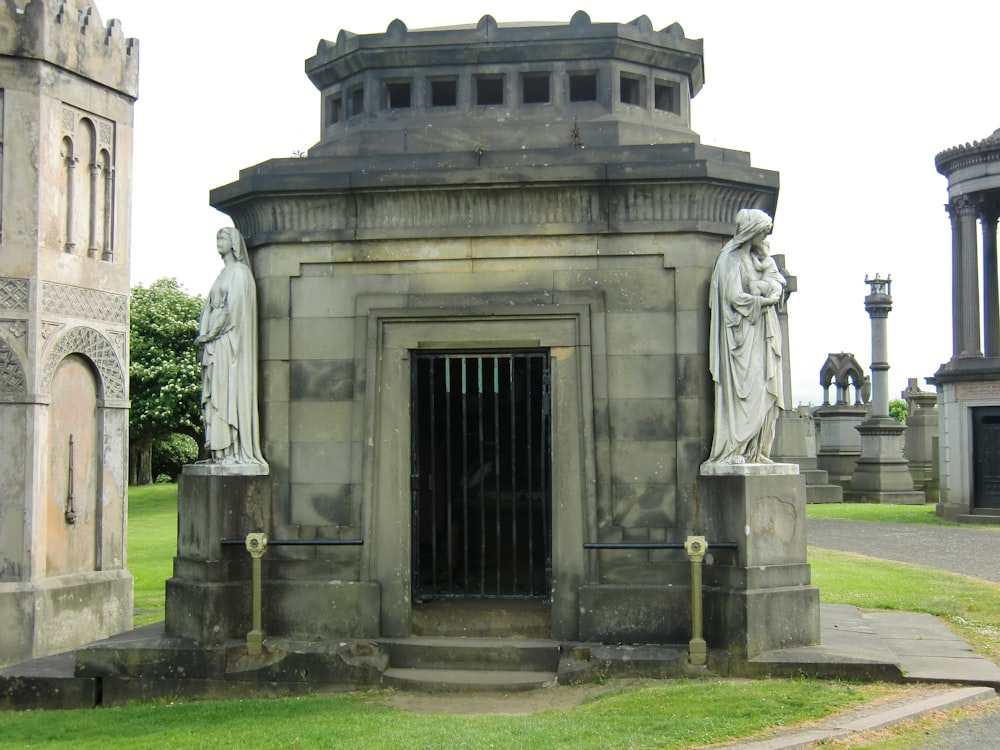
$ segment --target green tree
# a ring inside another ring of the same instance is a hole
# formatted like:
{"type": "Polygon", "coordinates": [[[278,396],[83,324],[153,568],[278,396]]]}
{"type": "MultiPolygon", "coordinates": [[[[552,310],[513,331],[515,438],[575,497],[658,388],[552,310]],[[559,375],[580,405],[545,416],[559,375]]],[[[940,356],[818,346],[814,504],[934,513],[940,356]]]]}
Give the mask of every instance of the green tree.
{"type": "Polygon", "coordinates": [[[889,415],[898,422],[905,424],[908,416],[908,402],[901,399],[894,399],[889,402],[889,415]]]}
{"type": "Polygon", "coordinates": [[[141,284],[131,289],[130,358],[130,424],[129,475],[131,484],[150,484],[153,479],[153,442],[176,433],[190,436],[199,447],[204,443],[200,404],[201,386],[201,367],[197,361],[194,340],[198,334],[200,312],[204,303],[200,297],[189,295],[173,278],[163,278],[145,287],[141,284]]]}

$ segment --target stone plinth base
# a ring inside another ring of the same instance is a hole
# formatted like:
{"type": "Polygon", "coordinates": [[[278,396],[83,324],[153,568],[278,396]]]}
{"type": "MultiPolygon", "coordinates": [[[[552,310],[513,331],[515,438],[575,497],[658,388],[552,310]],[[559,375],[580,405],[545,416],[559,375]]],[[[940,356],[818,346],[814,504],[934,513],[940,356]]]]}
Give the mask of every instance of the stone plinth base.
{"type": "Polygon", "coordinates": [[[862,440],[862,454],[856,463],[849,490],[843,494],[847,502],[861,502],[916,505],[923,504],[926,500],[923,493],[914,491],[914,485],[907,461],[902,457],[902,438],[905,427],[889,417],[876,417],[866,420],[857,428],[862,440]]]}
{"type": "Polygon", "coordinates": [[[703,505],[711,563],[704,566],[704,634],[709,647],[723,649],[742,658],[751,658],[765,651],[817,644],[820,638],[819,590],[810,583],[810,568],[806,561],[805,506],[805,481],[798,473],[785,473],[782,465],[743,465],[728,467],[728,475],[705,476],[705,466],[702,473],[703,505]],[[712,548],[712,542],[736,542],[736,550],[712,548]]]}
{"type": "Polygon", "coordinates": [[[674,644],[689,642],[691,636],[691,594],[689,586],[626,585],[613,584],[596,586],[582,586],[579,590],[579,638],[583,641],[603,643],[641,643],[674,644]]]}
{"type": "MultiPolygon", "coordinates": [[[[273,538],[271,477],[237,467],[210,465],[186,466],[180,480],[178,503],[178,553],[174,561],[174,576],[166,582],[166,632],[208,644],[218,644],[245,638],[252,625],[252,559],[243,544],[222,544],[223,539],[244,539],[248,532],[263,532],[273,538]]],[[[334,580],[332,563],[309,560],[300,565],[276,554],[277,547],[266,551],[262,560],[262,621],[265,637],[344,638],[366,638],[379,636],[380,590],[378,584],[334,580]]]]}
{"type": "Polygon", "coordinates": [[[126,570],[111,570],[56,576],[31,582],[0,582],[0,653],[5,661],[13,662],[44,655],[65,652],[83,644],[111,636],[131,628],[133,619],[133,578],[126,570]]]}
{"type": "Polygon", "coordinates": [[[269,476],[239,470],[245,467],[230,467],[209,464],[185,466],[179,481],[177,555],[174,561],[174,575],[166,584],[166,633],[191,638],[203,643],[218,643],[245,636],[250,627],[251,568],[249,555],[243,545],[223,545],[222,539],[243,539],[250,532],[269,532],[273,525],[271,517],[271,480],[269,476]]]}

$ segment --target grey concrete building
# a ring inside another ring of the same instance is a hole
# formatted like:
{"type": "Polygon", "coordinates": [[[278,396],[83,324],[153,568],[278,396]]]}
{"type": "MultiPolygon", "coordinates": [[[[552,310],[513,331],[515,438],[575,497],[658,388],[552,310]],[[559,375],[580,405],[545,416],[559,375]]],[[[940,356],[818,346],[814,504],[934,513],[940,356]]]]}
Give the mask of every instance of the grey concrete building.
{"type": "Polygon", "coordinates": [[[0,3],[0,158],[0,625],[0,662],[56,652],[129,628],[132,621],[132,579],[125,567],[128,400],[128,314],[133,104],[137,95],[138,44],[125,38],[117,20],[104,24],[92,2],[74,0],[58,3],[0,3]]]}
{"type": "Polygon", "coordinates": [[[948,178],[948,209],[952,228],[952,294],[953,356],[928,380],[938,388],[940,444],[940,501],[937,512],[949,519],[997,522],[1000,518],[1000,451],[996,450],[1000,439],[1000,305],[998,301],[997,224],[1000,211],[1000,129],[982,140],[952,148],[936,155],[936,170],[948,178]]]}
{"type": "MultiPolygon", "coordinates": [[[[248,241],[258,287],[262,438],[273,481],[272,503],[255,506],[273,538],[357,543],[273,547],[264,561],[264,630],[327,637],[403,637],[423,632],[481,633],[519,607],[511,632],[565,640],[680,643],[690,638],[690,565],[683,551],[640,547],[703,534],[716,543],[735,526],[707,509],[698,470],[711,445],[713,391],[707,356],[709,278],[740,208],[776,209],[778,175],[752,165],[747,153],[702,145],[690,126],[691,102],[704,83],[702,41],[687,39],[677,23],[657,32],[644,16],[628,24],[594,23],[580,11],[568,23],[500,26],[488,15],[473,26],[410,32],[398,19],[382,34],[341,34],[306,61],[306,72],[320,92],[320,140],[304,158],[275,159],[244,170],[236,182],[212,191],[211,204],[229,215],[248,241]],[[592,549],[598,543],[635,543],[632,549],[592,549]]],[[[715,549],[706,568],[706,640],[741,653],[817,641],[816,592],[809,584],[801,517],[785,519],[780,544],[764,518],[747,575],[747,550],[715,549]],[[737,599],[773,605],[748,626],[737,599]]],[[[167,629],[209,640],[218,636],[189,616],[224,585],[205,567],[214,559],[245,561],[245,551],[185,547],[183,520],[177,571],[168,588],[167,629]]],[[[234,590],[231,611],[248,611],[234,590]]]]}

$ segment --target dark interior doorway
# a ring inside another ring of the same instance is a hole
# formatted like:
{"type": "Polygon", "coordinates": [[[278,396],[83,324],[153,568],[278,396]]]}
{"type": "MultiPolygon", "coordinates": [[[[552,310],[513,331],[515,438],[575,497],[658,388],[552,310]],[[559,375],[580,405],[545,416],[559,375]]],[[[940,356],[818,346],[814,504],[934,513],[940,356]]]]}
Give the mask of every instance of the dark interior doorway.
{"type": "Polygon", "coordinates": [[[551,494],[550,363],[547,349],[498,352],[414,351],[411,364],[411,458],[413,602],[417,603],[444,598],[525,598],[548,599],[551,588],[551,494]]]}
{"type": "Polygon", "coordinates": [[[1000,508],[1000,407],[982,407],[973,409],[973,449],[974,461],[973,468],[974,502],[975,508],[1000,508]]]}

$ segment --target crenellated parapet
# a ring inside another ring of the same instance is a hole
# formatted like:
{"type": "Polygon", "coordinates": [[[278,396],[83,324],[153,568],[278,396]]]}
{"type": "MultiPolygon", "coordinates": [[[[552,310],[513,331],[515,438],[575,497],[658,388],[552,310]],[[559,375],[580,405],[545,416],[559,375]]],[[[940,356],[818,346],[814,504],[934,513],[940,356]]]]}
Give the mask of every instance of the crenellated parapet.
{"type": "Polygon", "coordinates": [[[139,43],[137,39],[126,38],[117,19],[103,23],[95,3],[84,0],[63,0],[54,3],[37,0],[0,0],[0,55],[41,60],[95,81],[134,99],[138,96],[139,43]]]}

